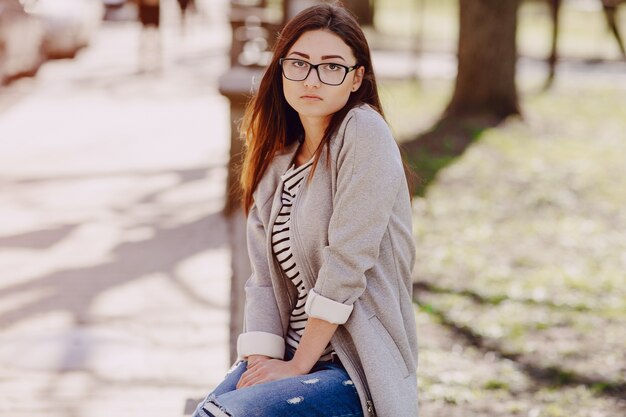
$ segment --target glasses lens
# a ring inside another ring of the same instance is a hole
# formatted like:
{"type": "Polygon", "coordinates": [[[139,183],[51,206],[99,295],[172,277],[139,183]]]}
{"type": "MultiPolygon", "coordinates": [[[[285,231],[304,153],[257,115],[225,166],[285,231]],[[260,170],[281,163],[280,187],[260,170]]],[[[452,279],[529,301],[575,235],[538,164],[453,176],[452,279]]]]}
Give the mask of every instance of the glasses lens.
{"type": "MultiPolygon", "coordinates": [[[[320,81],[325,84],[332,85],[340,85],[344,80],[348,69],[342,65],[330,63],[319,64],[317,70],[320,81]]],[[[283,73],[286,78],[293,81],[304,81],[309,74],[312,65],[305,61],[296,59],[284,59],[282,62],[283,73]]]]}
{"type": "Polygon", "coordinates": [[[307,76],[310,68],[310,66],[306,61],[291,59],[284,59],[282,66],[285,77],[291,80],[296,81],[300,81],[304,80],[307,76]]]}
{"type": "Polygon", "coordinates": [[[335,64],[330,63],[328,64],[323,64],[318,67],[318,72],[320,77],[320,81],[327,84],[334,85],[338,85],[342,83],[345,77],[347,71],[345,67],[335,64]]]}

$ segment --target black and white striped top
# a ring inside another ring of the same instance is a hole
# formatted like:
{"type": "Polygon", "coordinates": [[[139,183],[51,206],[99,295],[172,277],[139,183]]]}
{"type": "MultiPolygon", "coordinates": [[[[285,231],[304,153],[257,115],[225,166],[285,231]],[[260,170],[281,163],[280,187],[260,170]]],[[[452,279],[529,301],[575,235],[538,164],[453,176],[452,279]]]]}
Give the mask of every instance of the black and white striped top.
{"type": "MultiPolygon", "coordinates": [[[[300,270],[294,259],[290,242],[291,207],[307,173],[310,169],[313,161],[310,161],[298,167],[293,164],[283,175],[282,205],[272,231],[272,250],[284,273],[297,289],[298,296],[296,304],[292,311],[286,340],[287,348],[293,353],[296,349],[303,334],[308,317],[305,311],[305,307],[308,291],[303,282],[300,270]]],[[[331,359],[332,348],[329,343],[320,359],[327,360],[331,359]]]]}

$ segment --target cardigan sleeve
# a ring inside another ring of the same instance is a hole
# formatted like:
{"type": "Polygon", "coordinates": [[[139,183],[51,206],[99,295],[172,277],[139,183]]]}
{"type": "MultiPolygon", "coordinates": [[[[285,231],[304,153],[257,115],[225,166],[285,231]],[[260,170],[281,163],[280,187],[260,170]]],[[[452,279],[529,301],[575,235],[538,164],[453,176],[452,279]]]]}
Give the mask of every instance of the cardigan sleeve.
{"type": "Polygon", "coordinates": [[[343,140],[337,159],[337,178],[332,213],[328,228],[328,244],[322,251],[322,263],[315,286],[309,293],[305,310],[310,317],[314,317],[338,324],[346,323],[352,311],[353,304],[366,289],[365,273],[377,262],[381,242],[388,226],[389,220],[399,192],[407,192],[406,183],[400,152],[387,124],[379,114],[372,110],[356,109],[348,114],[343,140]]]}
{"type": "Polygon", "coordinates": [[[237,345],[238,357],[243,358],[255,354],[263,355],[283,360],[285,344],[282,334],[282,325],[274,291],[270,277],[267,253],[266,234],[264,226],[259,217],[258,209],[255,202],[248,215],[246,227],[248,251],[252,269],[252,273],[245,285],[245,292],[244,331],[238,338],[237,345]]]}

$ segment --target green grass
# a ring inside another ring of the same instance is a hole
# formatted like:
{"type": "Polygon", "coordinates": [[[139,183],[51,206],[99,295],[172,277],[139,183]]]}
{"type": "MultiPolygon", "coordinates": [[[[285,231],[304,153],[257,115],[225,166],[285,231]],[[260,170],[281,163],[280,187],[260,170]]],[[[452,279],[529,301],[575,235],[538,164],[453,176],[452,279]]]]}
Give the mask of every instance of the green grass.
{"type": "MultiPolygon", "coordinates": [[[[538,389],[536,381],[519,382],[530,377],[519,370],[503,373],[504,364],[496,360],[491,372],[481,369],[464,384],[454,385],[436,376],[449,370],[439,363],[450,359],[451,344],[431,349],[424,339],[420,369],[429,383],[421,387],[425,400],[484,411],[483,399],[502,394],[502,407],[507,410],[536,410],[539,416],[588,416],[591,410],[603,410],[604,415],[619,415],[625,410],[613,398],[626,379],[623,348],[626,337],[626,211],[626,164],[622,163],[626,148],[626,88],[614,80],[562,74],[551,91],[536,94],[532,80],[519,80],[524,120],[510,119],[498,127],[474,133],[472,145],[455,160],[443,160],[422,155],[420,164],[438,172],[423,196],[414,200],[417,254],[415,275],[430,288],[418,290],[419,315],[432,316],[435,324],[479,337],[486,347],[544,370],[547,375],[538,389]]],[[[396,134],[408,139],[430,129],[448,101],[453,81],[426,80],[384,83],[383,103],[396,134]]],[[[480,360],[465,349],[453,368],[469,374],[480,360]]]]}
{"type": "MultiPolygon", "coordinates": [[[[457,158],[427,154],[411,155],[411,161],[434,179],[414,202],[414,229],[417,243],[416,278],[427,286],[416,291],[418,303],[418,333],[424,332],[425,316],[430,324],[468,337],[429,345],[430,331],[422,335],[419,384],[424,402],[464,408],[469,415],[589,416],[592,409],[604,415],[622,415],[626,410],[614,397],[626,380],[623,348],[626,337],[626,211],[626,163],[626,88],[619,80],[589,75],[557,74],[556,84],[548,92],[537,93],[541,79],[518,77],[523,119],[511,119],[496,128],[469,131],[471,146],[457,158]],[[543,371],[545,377],[536,380],[520,366],[511,368],[509,360],[484,360],[485,349],[543,371]],[[445,375],[467,374],[467,379],[451,380],[445,375]],[[464,343],[462,351],[452,347],[464,343]]],[[[406,143],[433,128],[451,96],[453,80],[385,81],[380,90],[387,117],[399,142],[406,143]]],[[[613,40],[607,37],[598,12],[570,9],[563,14],[563,52],[575,57],[604,56],[612,59],[613,40]]],[[[542,54],[548,49],[544,34],[548,29],[540,4],[524,5],[520,15],[520,49],[527,54],[542,54]]],[[[439,20],[454,13],[453,4],[444,0],[438,7],[439,20]]],[[[453,46],[455,37],[433,32],[433,39],[453,46]]],[[[401,31],[403,20],[389,30],[401,31]]],[[[402,1],[405,12],[411,4],[402,1]]]]}
{"type": "MultiPolygon", "coordinates": [[[[526,119],[508,121],[499,127],[484,131],[465,153],[442,169],[417,206],[415,229],[418,245],[416,275],[439,290],[420,295],[430,310],[443,315],[445,320],[482,337],[488,345],[515,356],[520,355],[540,367],[551,371],[550,385],[557,390],[584,377],[596,382],[586,388],[592,395],[608,392],[625,379],[622,350],[626,335],[626,278],[625,274],[626,232],[626,181],[626,168],[622,156],[626,151],[626,91],[591,82],[586,85],[578,80],[562,80],[554,90],[542,95],[522,95],[526,119]],[[483,301],[478,301],[470,294],[479,294],[483,301]]],[[[558,415],[555,408],[546,411],[546,415],[558,415]]],[[[484,389],[496,389],[487,382],[484,389]]],[[[434,167],[442,161],[430,161],[434,167]]]]}
{"type": "Polygon", "coordinates": [[[505,390],[509,388],[508,384],[506,382],[497,380],[489,380],[483,387],[484,389],[489,390],[498,390],[505,389],[505,390]]]}

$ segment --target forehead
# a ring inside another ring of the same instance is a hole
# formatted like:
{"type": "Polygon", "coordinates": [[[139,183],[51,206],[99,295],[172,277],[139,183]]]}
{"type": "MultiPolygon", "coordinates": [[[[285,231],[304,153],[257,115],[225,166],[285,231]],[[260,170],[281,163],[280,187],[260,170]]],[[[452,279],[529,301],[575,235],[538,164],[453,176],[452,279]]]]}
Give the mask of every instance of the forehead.
{"type": "Polygon", "coordinates": [[[339,55],[346,59],[350,58],[354,59],[354,55],[350,47],[337,35],[329,31],[323,30],[314,30],[303,33],[296,41],[288,51],[289,54],[295,51],[309,55],[313,59],[318,59],[322,56],[333,55],[339,55]]]}

